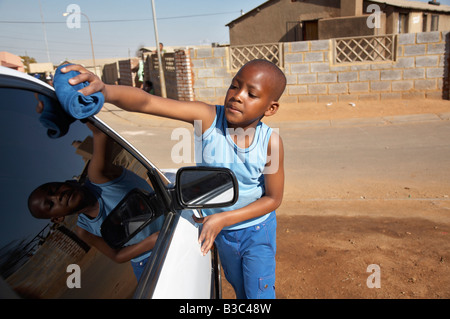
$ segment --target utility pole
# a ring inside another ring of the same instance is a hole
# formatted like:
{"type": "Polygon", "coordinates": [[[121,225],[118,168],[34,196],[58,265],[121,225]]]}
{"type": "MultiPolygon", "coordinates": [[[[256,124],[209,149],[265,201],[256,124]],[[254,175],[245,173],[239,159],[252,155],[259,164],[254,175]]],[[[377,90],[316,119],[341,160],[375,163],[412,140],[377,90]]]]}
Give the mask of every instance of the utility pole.
{"type": "Polygon", "coordinates": [[[40,14],[43,28],[44,34],[44,38],[46,49],[47,56],[48,60],[48,62],[51,62],[49,51],[47,39],[46,29],[44,20],[42,8],[41,1],[39,0],[40,14]]]}
{"type": "Polygon", "coordinates": [[[161,51],[160,51],[158,35],[157,26],[156,16],[154,4],[154,0],[151,1],[152,4],[153,18],[155,37],[156,45],[158,58],[159,70],[160,80],[161,92],[161,96],[165,98],[167,97],[166,90],[164,72],[161,57],[161,51]]]}
{"type": "Polygon", "coordinates": [[[94,68],[94,72],[97,76],[96,62],[95,60],[94,49],[93,40],[92,36],[90,20],[88,16],[85,14],[81,12],[79,13],[84,16],[87,19],[88,23],[89,32],[91,45],[91,49],[93,62],[94,68]]]}

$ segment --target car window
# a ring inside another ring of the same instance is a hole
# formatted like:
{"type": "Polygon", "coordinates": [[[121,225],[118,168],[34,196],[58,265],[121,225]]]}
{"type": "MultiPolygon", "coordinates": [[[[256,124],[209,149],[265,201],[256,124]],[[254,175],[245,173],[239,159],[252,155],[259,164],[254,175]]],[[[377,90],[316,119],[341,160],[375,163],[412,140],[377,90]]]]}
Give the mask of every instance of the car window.
{"type": "MultiPolygon", "coordinates": [[[[0,202],[1,206],[0,239],[0,277],[19,297],[42,298],[124,298],[132,296],[137,283],[130,263],[117,264],[89,245],[78,237],[75,230],[77,226],[91,225],[92,218],[86,215],[82,223],[77,214],[66,216],[60,224],[47,219],[42,219],[32,215],[29,203],[35,204],[30,195],[42,185],[48,185],[40,189],[55,193],[52,182],[67,183],[85,186],[90,183],[89,166],[93,167],[93,140],[95,136],[91,127],[79,121],[72,122],[66,135],[56,138],[52,138],[48,129],[40,120],[41,115],[36,110],[39,96],[34,92],[18,89],[0,88],[1,107],[0,126],[2,155],[0,159],[0,202]]],[[[126,172],[134,176],[137,187],[152,192],[145,167],[124,149],[108,138],[107,170],[102,172],[103,176],[111,176],[111,183],[121,180],[126,172]]],[[[64,195],[69,205],[74,199],[76,193],[67,191],[64,195]]],[[[114,202],[105,199],[100,205],[105,205],[105,211],[110,211],[114,202]]],[[[39,206],[38,212],[50,213],[50,204],[46,202],[45,206],[39,206]]],[[[124,196],[128,188],[124,188],[122,194],[115,190],[114,196],[124,196]]],[[[107,190],[99,188],[100,197],[106,196],[107,190]]],[[[92,190],[97,186],[105,183],[91,183],[92,190]]],[[[156,223],[151,231],[158,231],[156,223]]]]}

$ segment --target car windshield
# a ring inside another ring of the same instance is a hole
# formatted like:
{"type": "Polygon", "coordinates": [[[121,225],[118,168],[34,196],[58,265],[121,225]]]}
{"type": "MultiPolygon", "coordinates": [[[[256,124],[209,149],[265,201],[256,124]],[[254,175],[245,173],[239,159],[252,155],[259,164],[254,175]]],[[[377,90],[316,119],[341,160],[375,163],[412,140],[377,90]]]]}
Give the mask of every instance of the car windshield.
{"type": "MultiPolygon", "coordinates": [[[[47,190],[46,194],[57,191],[51,183],[57,182],[65,186],[70,185],[85,186],[97,175],[92,175],[88,167],[94,167],[94,151],[95,127],[78,121],[69,124],[69,130],[60,137],[51,136],[54,132],[42,123],[42,114],[35,111],[41,96],[36,93],[22,89],[0,88],[1,108],[1,142],[2,155],[0,159],[0,202],[2,206],[0,229],[0,270],[1,280],[6,282],[20,297],[43,298],[68,298],[72,297],[93,298],[112,298],[131,297],[137,284],[130,263],[116,264],[75,236],[77,224],[100,236],[100,230],[93,229],[101,224],[101,219],[94,225],[90,216],[86,215],[81,223],[77,214],[65,216],[62,222],[57,223],[48,218],[36,215],[49,213],[48,205],[35,209],[32,195],[39,188],[47,190]],[[81,289],[71,289],[69,283],[70,265],[82,266],[83,285],[81,289]]],[[[111,180],[115,181],[123,179],[124,174],[132,174],[138,188],[144,189],[148,192],[152,191],[145,167],[126,150],[110,139],[107,139],[108,155],[105,166],[112,167],[105,175],[112,176],[111,180]]],[[[66,192],[59,197],[64,199],[68,205],[76,200],[75,191],[66,192]]],[[[100,204],[108,212],[113,209],[115,204],[109,199],[104,199],[100,204]]],[[[108,190],[99,190],[100,194],[96,197],[101,199],[108,190]]],[[[99,183],[91,183],[94,190],[103,180],[98,178],[99,183]]],[[[157,231],[160,223],[148,233],[157,231]]],[[[129,191],[125,188],[123,196],[129,191]]]]}

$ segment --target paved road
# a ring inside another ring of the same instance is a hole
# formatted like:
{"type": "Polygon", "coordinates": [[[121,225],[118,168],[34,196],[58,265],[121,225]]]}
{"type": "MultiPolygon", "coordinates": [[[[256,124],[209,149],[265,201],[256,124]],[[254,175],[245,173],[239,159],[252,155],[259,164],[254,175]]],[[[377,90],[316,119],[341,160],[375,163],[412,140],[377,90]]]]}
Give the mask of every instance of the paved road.
{"type": "Polygon", "coordinates": [[[450,121],[426,121],[420,122],[376,126],[363,124],[343,127],[330,127],[311,129],[282,129],[281,133],[285,142],[287,182],[292,189],[287,197],[310,199],[319,198],[396,198],[403,195],[394,193],[406,190],[418,190],[423,197],[442,197],[450,194],[450,121]],[[329,185],[324,187],[319,185],[329,185]]]}
{"type": "MultiPolygon", "coordinates": [[[[285,167],[286,173],[285,208],[291,210],[296,207],[295,203],[315,202],[375,200],[431,200],[443,203],[450,208],[450,120],[432,114],[399,116],[400,117],[343,120],[331,122],[327,121],[271,123],[273,128],[278,126],[285,145],[285,167]]],[[[160,168],[172,168],[189,165],[194,163],[174,163],[171,159],[171,153],[176,145],[180,143],[180,132],[186,134],[181,138],[189,138],[189,126],[170,120],[156,120],[152,117],[132,114],[110,107],[101,112],[100,117],[135,145],[153,162],[160,168]],[[170,137],[175,133],[175,140],[170,137]]]]}

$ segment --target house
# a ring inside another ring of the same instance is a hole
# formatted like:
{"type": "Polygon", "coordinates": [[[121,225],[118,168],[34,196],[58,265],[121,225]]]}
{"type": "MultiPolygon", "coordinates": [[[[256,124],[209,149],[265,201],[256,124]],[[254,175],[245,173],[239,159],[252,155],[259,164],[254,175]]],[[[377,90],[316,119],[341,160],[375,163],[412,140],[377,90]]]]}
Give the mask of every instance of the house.
{"type": "Polygon", "coordinates": [[[333,38],[421,32],[450,30],[450,6],[440,4],[434,0],[427,3],[415,1],[397,0],[373,0],[369,1],[361,0],[269,0],[227,24],[229,28],[230,45],[234,46],[261,43],[290,42],[328,39],[333,38]]]}
{"type": "Polygon", "coordinates": [[[1,51],[3,52],[0,52],[0,66],[11,68],[18,71],[25,72],[24,65],[20,56],[15,55],[11,53],[5,51],[1,51]]]}

